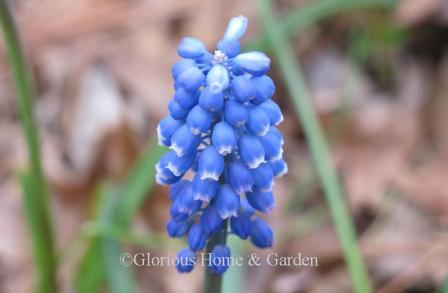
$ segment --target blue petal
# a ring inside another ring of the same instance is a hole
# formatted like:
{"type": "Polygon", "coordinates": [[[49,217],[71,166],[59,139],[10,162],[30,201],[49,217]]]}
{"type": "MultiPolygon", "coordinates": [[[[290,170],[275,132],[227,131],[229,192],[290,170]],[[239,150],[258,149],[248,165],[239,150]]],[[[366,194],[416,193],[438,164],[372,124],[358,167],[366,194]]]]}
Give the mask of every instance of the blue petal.
{"type": "Polygon", "coordinates": [[[175,200],[170,210],[171,217],[175,220],[179,221],[184,220],[189,216],[196,212],[200,209],[202,202],[194,199],[191,184],[185,187],[175,200]]]}
{"type": "Polygon", "coordinates": [[[215,112],[219,112],[223,108],[224,102],[224,95],[222,92],[212,93],[208,87],[206,87],[201,93],[199,99],[199,105],[205,110],[215,112]]]}
{"type": "Polygon", "coordinates": [[[188,234],[188,244],[190,248],[194,251],[198,251],[203,249],[205,247],[206,241],[208,237],[207,235],[202,229],[201,225],[198,223],[192,226],[188,234]]]}
{"type": "Polygon", "coordinates": [[[210,259],[209,268],[212,273],[216,275],[221,275],[226,272],[229,266],[230,262],[230,261],[227,260],[230,258],[230,250],[227,246],[223,245],[216,245],[212,251],[210,259]]]}
{"type": "Polygon", "coordinates": [[[280,124],[283,120],[283,116],[280,108],[273,100],[269,99],[259,105],[265,111],[269,118],[271,126],[272,125],[276,125],[280,124]]]}
{"type": "Polygon", "coordinates": [[[241,213],[236,217],[231,217],[230,219],[230,223],[231,231],[242,239],[246,239],[250,236],[252,227],[252,222],[249,215],[245,213],[241,213]]]}
{"type": "Polygon", "coordinates": [[[194,252],[189,248],[183,248],[178,254],[176,258],[176,266],[177,270],[181,273],[185,273],[190,272],[193,270],[196,263],[196,257],[194,252]]]}
{"type": "Polygon", "coordinates": [[[236,134],[234,128],[225,122],[223,121],[216,124],[213,129],[212,136],[212,144],[219,154],[224,156],[231,153],[236,146],[237,140],[236,134]]]}
{"type": "Polygon", "coordinates": [[[198,105],[196,105],[190,112],[187,117],[186,122],[191,133],[195,135],[198,135],[202,133],[206,132],[210,129],[211,123],[213,118],[211,113],[205,110],[198,105]]]}
{"type": "Polygon", "coordinates": [[[228,180],[230,185],[237,194],[241,195],[248,191],[252,191],[252,187],[254,183],[254,179],[251,172],[247,167],[247,166],[240,161],[234,161],[230,163],[228,168],[229,172],[228,180]]]}
{"type": "Polygon", "coordinates": [[[160,160],[161,164],[174,174],[176,176],[183,176],[184,173],[191,167],[194,162],[195,158],[195,154],[190,154],[180,157],[174,151],[170,151],[170,152],[165,153],[160,160]]]}
{"type": "Polygon", "coordinates": [[[217,181],[210,179],[201,179],[199,173],[197,173],[193,181],[193,196],[195,200],[200,200],[204,202],[209,203],[216,195],[218,191],[219,185],[217,181]]]}
{"type": "Polygon", "coordinates": [[[256,210],[250,205],[246,198],[241,198],[241,209],[240,213],[243,213],[251,217],[255,214],[256,210]]]}
{"type": "Polygon", "coordinates": [[[255,136],[251,135],[244,135],[239,139],[238,143],[241,159],[250,169],[256,168],[261,164],[265,162],[265,152],[263,146],[259,140],[255,136]]]}
{"type": "Polygon", "coordinates": [[[269,118],[261,107],[257,106],[254,106],[249,108],[249,120],[247,124],[247,129],[253,134],[260,136],[265,136],[268,131],[270,126],[270,122],[269,118]]]}
{"type": "Polygon", "coordinates": [[[280,140],[280,144],[283,145],[284,143],[283,135],[282,134],[277,127],[271,126],[269,132],[270,132],[274,135],[280,140]]]}
{"type": "Polygon", "coordinates": [[[249,119],[249,115],[248,111],[245,106],[233,100],[230,100],[225,103],[225,120],[231,125],[235,127],[240,127],[246,123],[249,119]]]}
{"type": "Polygon", "coordinates": [[[264,163],[265,164],[261,164],[258,168],[252,169],[252,172],[254,180],[254,185],[258,190],[263,191],[272,191],[272,190],[274,183],[273,177],[274,178],[272,170],[268,164],[264,163]]]}
{"type": "Polygon", "coordinates": [[[193,92],[197,91],[200,86],[204,84],[205,77],[201,70],[196,67],[190,67],[185,70],[177,77],[176,81],[178,81],[183,88],[188,91],[193,92]]]}
{"type": "Polygon", "coordinates": [[[167,232],[170,237],[181,237],[185,235],[188,231],[193,223],[193,219],[188,219],[184,221],[176,221],[172,219],[170,219],[166,227],[167,232]]]}
{"type": "Polygon", "coordinates": [[[248,20],[247,18],[241,15],[240,16],[234,17],[229,21],[226,31],[224,35],[223,40],[231,42],[231,41],[235,41],[241,38],[244,34],[246,32],[248,20]]]}
{"type": "Polygon", "coordinates": [[[240,42],[238,41],[230,41],[222,40],[218,43],[217,48],[217,49],[226,55],[227,57],[232,58],[239,54],[240,52],[240,42]]]}
{"type": "Polygon", "coordinates": [[[216,93],[221,92],[228,88],[229,84],[229,77],[227,69],[223,66],[219,64],[217,64],[212,67],[212,69],[208,72],[207,77],[207,83],[208,87],[212,93],[216,93]]]}
{"type": "Polygon", "coordinates": [[[274,199],[272,192],[253,191],[255,192],[247,192],[246,197],[251,206],[255,209],[263,213],[269,213],[274,207],[275,202],[274,199]]]}
{"type": "Polygon", "coordinates": [[[217,196],[213,202],[214,207],[216,208],[222,219],[226,219],[232,216],[236,216],[238,211],[240,207],[240,201],[239,197],[232,189],[229,185],[226,184],[221,186],[217,196]]]}
{"type": "Polygon", "coordinates": [[[189,130],[187,125],[184,125],[178,129],[172,136],[171,141],[171,148],[175,151],[178,156],[186,156],[184,155],[195,153],[201,141],[201,137],[193,135],[189,130]]]}
{"type": "Polygon", "coordinates": [[[288,171],[288,167],[286,163],[283,159],[275,161],[272,162],[268,162],[268,163],[272,170],[275,177],[281,177],[287,173],[288,171]]]}
{"type": "Polygon", "coordinates": [[[275,91],[275,87],[274,83],[271,78],[265,75],[258,77],[256,77],[251,79],[252,83],[255,88],[255,98],[251,101],[256,104],[260,104],[264,102],[268,99],[273,95],[275,91]]]}
{"type": "Polygon", "coordinates": [[[260,141],[263,147],[265,154],[265,159],[269,161],[276,161],[282,158],[283,152],[282,145],[281,147],[281,142],[277,135],[276,135],[272,132],[268,132],[265,136],[259,137],[259,141],[260,141]]]}
{"type": "Polygon", "coordinates": [[[171,186],[169,193],[169,197],[171,201],[175,201],[175,200],[185,187],[192,183],[191,182],[183,179],[184,180],[181,180],[172,185],[171,186]]]}
{"type": "Polygon", "coordinates": [[[214,147],[208,145],[203,151],[200,156],[199,161],[199,165],[198,172],[202,180],[207,179],[212,179],[218,181],[224,169],[224,158],[216,151],[214,147]]]}
{"type": "Polygon", "coordinates": [[[232,80],[231,89],[232,87],[232,93],[236,99],[238,101],[241,103],[245,103],[254,98],[255,96],[255,89],[251,81],[248,77],[244,76],[238,76],[232,80]]]}
{"type": "Polygon", "coordinates": [[[173,118],[177,120],[181,120],[186,118],[190,110],[182,108],[175,100],[171,100],[168,105],[168,109],[170,114],[173,118]]]}
{"type": "Polygon", "coordinates": [[[197,39],[190,37],[186,37],[181,40],[177,49],[177,53],[182,57],[187,58],[196,58],[201,56],[205,54],[207,51],[203,43],[197,39]]]}
{"type": "Polygon", "coordinates": [[[235,63],[241,67],[247,72],[255,76],[259,76],[265,74],[269,70],[270,66],[270,59],[263,53],[255,51],[240,54],[233,59],[235,63]]]}
{"type": "Polygon", "coordinates": [[[273,234],[271,229],[266,222],[261,219],[258,218],[252,221],[251,241],[256,247],[261,248],[265,248],[272,247],[273,243],[273,234]]]}
{"type": "Polygon", "coordinates": [[[210,205],[204,211],[204,212],[201,217],[200,222],[201,225],[203,230],[209,235],[217,233],[222,227],[224,222],[223,220],[214,206],[210,205]]]}
{"type": "Polygon", "coordinates": [[[189,92],[182,88],[178,88],[180,89],[177,89],[174,96],[174,100],[179,104],[179,106],[185,109],[191,109],[197,102],[199,93],[197,92],[189,92]]]}
{"type": "Polygon", "coordinates": [[[190,59],[182,59],[178,61],[172,66],[172,68],[171,73],[172,71],[172,77],[175,79],[183,72],[188,69],[192,67],[196,67],[196,62],[190,59]]]}
{"type": "Polygon", "coordinates": [[[177,120],[170,116],[166,116],[166,117],[162,119],[159,123],[157,127],[157,131],[158,141],[159,145],[169,147],[171,144],[171,137],[176,130],[180,128],[183,124],[181,121],[177,120]]]}
{"type": "Polygon", "coordinates": [[[181,178],[180,176],[176,176],[169,170],[165,167],[160,165],[160,163],[159,162],[156,166],[156,182],[161,185],[168,185],[173,184],[179,181],[181,178]]]}

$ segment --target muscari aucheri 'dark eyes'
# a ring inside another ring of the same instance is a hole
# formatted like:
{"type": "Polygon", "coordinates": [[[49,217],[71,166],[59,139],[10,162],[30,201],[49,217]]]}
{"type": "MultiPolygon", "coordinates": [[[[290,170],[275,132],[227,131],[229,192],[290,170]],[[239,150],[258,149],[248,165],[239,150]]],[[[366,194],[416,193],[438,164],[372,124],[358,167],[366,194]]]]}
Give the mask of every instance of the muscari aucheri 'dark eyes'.
{"type": "Polygon", "coordinates": [[[247,29],[247,17],[238,16],[231,19],[222,39],[218,43],[214,54],[209,53],[202,42],[187,36],[180,41],[177,52],[181,59],[172,66],[175,93],[168,105],[170,115],[161,120],[157,128],[159,144],[172,148],[158,161],[156,179],[159,184],[171,185],[170,196],[172,203],[167,230],[170,237],[187,237],[188,247],[181,250],[177,256],[177,269],[181,272],[193,271],[197,252],[202,251],[212,235],[221,235],[222,242],[213,248],[209,268],[212,273],[219,275],[225,272],[228,267],[220,262],[213,262],[213,258],[230,257],[230,251],[225,242],[229,222],[230,231],[242,239],[249,239],[258,248],[272,247],[273,235],[271,228],[256,213],[269,213],[274,207],[273,187],[275,178],[287,173],[287,166],[283,158],[283,136],[276,127],[283,119],[281,109],[271,98],[275,90],[274,82],[266,74],[270,66],[270,59],[261,52],[240,53],[240,39],[247,29]],[[186,172],[191,180],[182,179],[186,172]]]}

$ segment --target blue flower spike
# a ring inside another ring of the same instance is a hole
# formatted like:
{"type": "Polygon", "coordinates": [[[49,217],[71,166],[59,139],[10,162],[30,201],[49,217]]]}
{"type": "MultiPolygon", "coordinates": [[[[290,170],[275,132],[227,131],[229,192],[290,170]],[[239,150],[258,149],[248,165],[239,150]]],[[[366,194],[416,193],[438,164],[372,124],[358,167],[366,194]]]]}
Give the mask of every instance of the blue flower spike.
{"type": "Polygon", "coordinates": [[[169,114],[160,121],[157,128],[158,143],[172,149],[162,156],[156,166],[156,183],[171,186],[169,197],[171,201],[170,218],[166,226],[167,234],[171,237],[186,237],[188,246],[179,252],[176,261],[176,269],[182,273],[192,272],[196,263],[196,254],[204,249],[211,237],[219,243],[211,247],[208,268],[212,274],[221,275],[227,271],[229,265],[227,260],[232,253],[223,240],[230,233],[242,239],[249,239],[257,248],[267,248],[273,246],[273,233],[267,222],[259,217],[272,211],[275,202],[273,191],[274,179],[287,173],[288,167],[283,158],[283,136],[277,127],[283,120],[281,108],[272,98],[275,92],[274,82],[267,74],[270,67],[270,58],[262,52],[241,52],[240,40],[247,30],[248,20],[245,16],[236,16],[230,20],[222,37],[211,54],[200,40],[190,37],[182,38],[176,51],[181,58],[171,68],[175,93],[167,106],[169,114]]]}

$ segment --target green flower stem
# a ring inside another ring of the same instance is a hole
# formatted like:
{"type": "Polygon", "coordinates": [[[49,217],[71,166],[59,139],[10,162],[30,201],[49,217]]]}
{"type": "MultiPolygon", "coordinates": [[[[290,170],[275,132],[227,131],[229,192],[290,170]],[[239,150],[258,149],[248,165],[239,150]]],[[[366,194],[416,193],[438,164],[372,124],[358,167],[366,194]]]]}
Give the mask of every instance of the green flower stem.
{"type": "MultiPolygon", "coordinates": [[[[277,29],[286,36],[292,35],[323,19],[336,15],[340,13],[369,8],[392,8],[397,4],[397,0],[322,0],[318,1],[313,1],[306,5],[296,8],[291,12],[286,14],[284,18],[276,23],[277,29]]],[[[250,50],[259,50],[263,51],[271,48],[268,36],[266,32],[264,32],[245,47],[250,50]]]]}
{"type": "MultiPolygon", "coordinates": [[[[211,273],[208,267],[204,267],[204,293],[220,293],[222,288],[222,281],[223,277],[215,275],[216,274],[211,273]]],[[[223,228],[221,233],[216,234],[210,238],[207,244],[205,253],[208,254],[212,252],[213,248],[217,245],[225,245],[227,240],[228,219],[224,223],[223,228]]]]}
{"type": "Polygon", "coordinates": [[[38,130],[36,126],[33,110],[33,92],[25,61],[18,37],[17,31],[6,0],[0,0],[0,22],[3,32],[7,54],[10,63],[13,79],[15,83],[17,103],[18,109],[28,148],[28,152],[30,168],[29,177],[25,181],[22,177],[22,183],[28,185],[27,190],[23,190],[24,194],[24,205],[30,208],[25,209],[31,231],[34,255],[38,273],[38,292],[56,292],[55,254],[52,224],[50,214],[50,206],[47,186],[42,168],[38,130]],[[31,224],[30,221],[37,221],[37,223],[31,224]]]}
{"type": "Polygon", "coordinates": [[[371,284],[357,244],[355,231],[344,201],[344,194],[339,184],[335,169],[331,162],[331,159],[326,141],[314,110],[298,63],[284,33],[278,29],[273,13],[273,7],[270,0],[257,0],[260,17],[272,47],[280,69],[298,116],[302,124],[310,149],[331,213],[340,242],[342,247],[349,273],[351,277],[355,292],[372,292],[371,284]]]}

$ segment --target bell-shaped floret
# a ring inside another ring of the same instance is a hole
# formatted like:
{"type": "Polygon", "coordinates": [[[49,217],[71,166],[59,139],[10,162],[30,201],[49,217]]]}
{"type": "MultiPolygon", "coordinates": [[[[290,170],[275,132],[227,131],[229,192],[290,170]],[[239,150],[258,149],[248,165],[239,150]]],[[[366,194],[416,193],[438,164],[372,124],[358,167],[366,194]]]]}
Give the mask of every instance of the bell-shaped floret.
{"type": "Polygon", "coordinates": [[[241,160],[251,169],[257,168],[261,164],[265,161],[265,152],[263,146],[260,141],[256,136],[252,135],[244,135],[239,138],[238,144],[241,160]]]}

